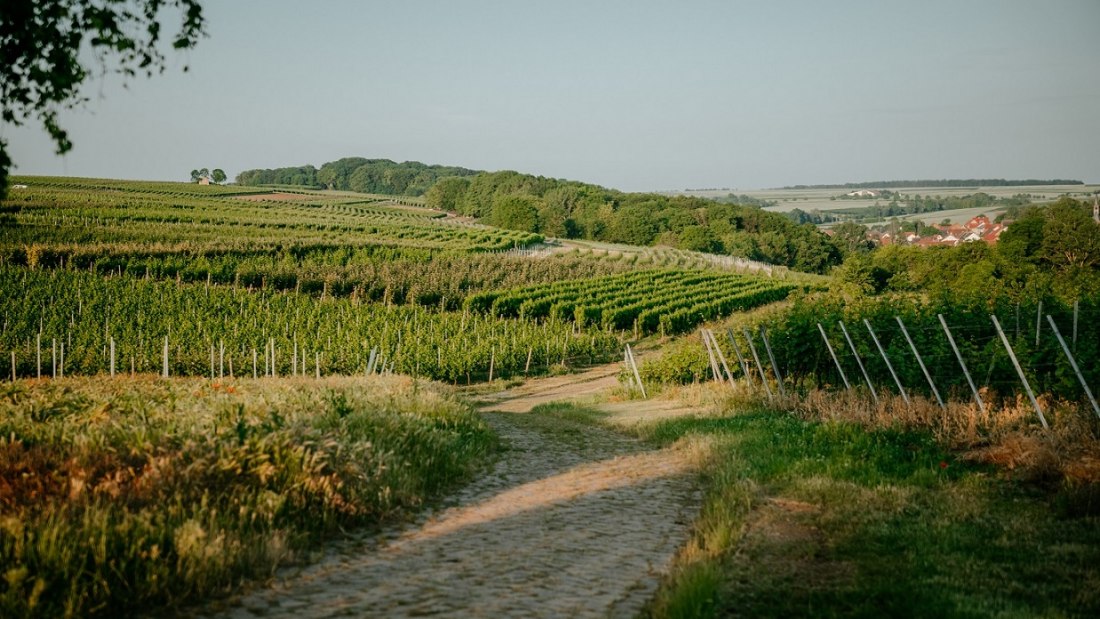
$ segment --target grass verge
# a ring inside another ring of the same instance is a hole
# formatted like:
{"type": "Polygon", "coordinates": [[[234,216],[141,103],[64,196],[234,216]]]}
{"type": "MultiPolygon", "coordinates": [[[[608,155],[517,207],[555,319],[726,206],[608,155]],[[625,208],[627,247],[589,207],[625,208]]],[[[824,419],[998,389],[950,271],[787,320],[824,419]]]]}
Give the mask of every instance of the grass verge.
{"type": "Polygon", "coordinates": [[[200,379],[104,378],[11,383],[0,387],[0,617],[120,616],[154,608],[176,607],[231,590],[244,579],[268,576],[277,566],[299,559],[310,544],[345,527],[368,525],[400,516],[467,476],[496,443],[492,433],[469,408],[425,383],[401,377],[208,381],[200,379]]]}
{"type": "Polygon", "coordinates": [[[789,414],[761,410],[722,418],[682,418],[638,427],[640,436],[663,445],[692,436],[711,440],[714,457],[706,473],[707,495],[691,541],[647,611],[651,617],[779,616],[866,617],[1063,617],[1100,615],[1100,514],[1094,491],[1066,483],[1042,484],[1011,479],[993,466],[955,458],[930,432],[869,428],[852,422],[803,420],[789,414]]]}

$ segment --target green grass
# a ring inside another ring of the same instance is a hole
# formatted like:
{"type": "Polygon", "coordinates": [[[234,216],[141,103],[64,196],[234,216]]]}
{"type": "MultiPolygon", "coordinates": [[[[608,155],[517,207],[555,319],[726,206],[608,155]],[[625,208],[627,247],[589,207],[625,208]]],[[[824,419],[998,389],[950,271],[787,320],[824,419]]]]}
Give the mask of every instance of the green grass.
{"type": "Polygon", "coordinates": [[[1014,482],[993,469],[956,460],[928,435],[888,430],[869,431],[851,424],[807,422],[782,413],[756,412],[720,419],[683,419],[656,424],[639,430],[644,437],[661,445],[695,434],[713,441],[714,459],[706,474],[707,496],[691,542],[648,611],[655,617],[745,616],[750,617],[820,616],[825,617],[1057,617],[1100,616],[1100,521],[1092,495],[1079,489],[1041,487],[1014,482]]]}
{"type": "Polygon", "coordinates": [[[496,445],[492,431],[467,407],[430,384],[402,378],[300,380],[272,379],[214,382],[198,379],[110,378],[8,383],[0,388],[0,617],[120,616],[167,607],[177,607],[232,590],[243,580],[268,576],[277,566],[305,558],[318,541],[350,527],[373,525],[405,515],[470,475],[496,445]]]}

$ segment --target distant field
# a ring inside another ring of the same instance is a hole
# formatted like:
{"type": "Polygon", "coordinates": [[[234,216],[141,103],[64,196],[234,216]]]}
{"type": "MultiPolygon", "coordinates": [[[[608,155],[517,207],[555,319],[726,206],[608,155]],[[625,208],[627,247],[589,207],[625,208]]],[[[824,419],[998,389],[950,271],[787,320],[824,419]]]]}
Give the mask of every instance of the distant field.
{"type": "MultiPolygon", "coordinates": [[[[832,199],[845,194],[849,190],[837,188],[833,189],[773,189],[751,190],[731,189],[677,192],[680,194],[708,198],[723,197],[731,193],[750,196],[759,199],[777,201],[778,205],[765,209],[774,212],[787,212],[797,208],[808,212],[814,210],[824,211],[873,205],[876,199],[832,199]]],[[[899,194],[948,197],[959,197],[982,192],[998,198],[1005,198],[1020,194],[1031,194],[1036,201],[1052,201],[1064,195],[1080,198],[1087,197],[1100,190],[1100,185],[1041,185],[1036,186],[958,187],[912,187],[891,189],[899,194]]],[[[992,216],[997,211],[967,209],[962,211],[945,211],[903,217],[899,219],[907,220],[918,219],[925,222],[937,222],[949,218],[955,221],[968,219],[976,214],[986,213],[992,216]]]]}

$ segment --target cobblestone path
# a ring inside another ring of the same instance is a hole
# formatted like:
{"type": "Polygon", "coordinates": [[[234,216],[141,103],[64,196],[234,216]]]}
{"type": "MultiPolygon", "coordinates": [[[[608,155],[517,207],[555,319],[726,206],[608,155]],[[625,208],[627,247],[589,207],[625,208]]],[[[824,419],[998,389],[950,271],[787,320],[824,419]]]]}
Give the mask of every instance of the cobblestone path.
{"type": "MultiPolygon", "coordinates": [[[[517,412],[484,412],[485,417],[510,448],[489,471],[452,497],[447,505],[413,523],[366,540],[336,544],[320,562],[309,567],[282,572],[273,586],[247,594],[209,617],[411,617],[430,616],[483,617],[634,617],[652,594],[677,549],[685,542],[699,502],[689,455],[676,449],[652,450],[620,434],[571,421],[517,412]]],[[[522,400],[545,401],[529,392],[498,399],[508,410],[529,409],[522,400]]]]}

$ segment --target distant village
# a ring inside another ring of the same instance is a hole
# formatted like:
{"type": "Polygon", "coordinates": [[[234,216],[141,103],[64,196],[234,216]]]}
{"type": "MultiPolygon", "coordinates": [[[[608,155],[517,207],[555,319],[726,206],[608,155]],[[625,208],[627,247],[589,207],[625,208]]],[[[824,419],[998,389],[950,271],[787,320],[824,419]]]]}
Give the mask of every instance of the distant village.
{"type": "Polygon", "coordinates": [[[901,232],[894,234],[890,232],[872,229],[868,231],[868,238],[880,245],[904,244],[924,247],[939,246],[956,246],[963,243],[982,242],[989,244],[996,244],[1000,236],[1008,227],[1006,223],[995,223],[983,214],[972,218],[963,224],[942,224],[929,226],[939,232],[932,234],[919,235],[914,232],[901,232]]]}

